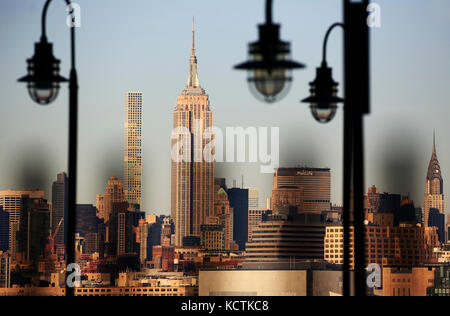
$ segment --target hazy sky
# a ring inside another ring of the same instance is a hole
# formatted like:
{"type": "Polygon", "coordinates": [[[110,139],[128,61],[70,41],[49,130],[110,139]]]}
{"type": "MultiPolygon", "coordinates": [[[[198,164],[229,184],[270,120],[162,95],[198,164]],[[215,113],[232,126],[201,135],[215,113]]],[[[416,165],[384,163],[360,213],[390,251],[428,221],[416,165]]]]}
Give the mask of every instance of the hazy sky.
{"type": "MultiPolygon", "coordinates": [[[[298,102],[308,95],[309,84],[321,59],[321,46],[325,31],[333,22],[342,21],[342,0],[286,0],[274,2],[274,21],[282,23],[281,36],[292,43],[293,58],[307,64],[308,68],[295,72],[291,93],[282,101],[273,105],[266,105],[254,99],[247,88],[245,73],[232,70],[232,66],[246,59],[247,43],[258,38],[256,25],[264,20],[264,0],[135,0],[131,1],[77,0],[81,7],[81,28],[77,28],[77,65],[80,83],[79,203],[95,203],[95,194],[104,192],[107,180],[112,174],[123,175],[123,140],[124,100],[126,91],[142,91],[144,101],[144,211],[169,214],[170,208],[170,137],[173,111],[177,96],[186,85],[190,50],[192,16],[196,18],[196,40],[200,82],[210,96],[216,126],[224,128],[228,126],[280,127],[281,166],[329,166],[332,170],[332,201],[341,204],[342,180],[342,109],[331,124],[321,125],[313,120],[306,105],[298,102]]],[[[424,181],[431,153],[433,128],[437,134],[437,150],[444,178],[445,195],[450,197],[450,143],[446,140],[450,132],[449,118],[450,80],[450,18],[450,0],[378,0],[382,10],[382,27],[371,31],[372,112],[366,119],[366,185],[376,184],[383,191],[405,194],[409,191],[417,206],[423,204],[424,181]]],[[[45,188],[49,199],[51,184],[57,173],[66,169],[67,155],[68,87],[64,85],[57,100],[48,107],[40,107],[31,101],[24,85],[15,81],[26,72],[25,60],[33,55],[33,45],[40,37],[40,18],[44,0],[1,0],[0,5],[0,154],[0,189],[45,188]]],[[[69,56],[69,30],[66,25],[65,2],[55,0],[48,12],[48,38],[54,45],[54,55],[62,61],[62,76],[68,76],[69,56]]],[[[245,174],[245,185],[260,188],[262,201],[271,193],[272,175],[259,174],[259,164],[219,164],[216,169],[216,177],[227,177],[229,183],[245,174]]],[[[342,83],[342,31],[336,30],[329,42],[328,62],[334,67],[334,79],[342,83]]]]}

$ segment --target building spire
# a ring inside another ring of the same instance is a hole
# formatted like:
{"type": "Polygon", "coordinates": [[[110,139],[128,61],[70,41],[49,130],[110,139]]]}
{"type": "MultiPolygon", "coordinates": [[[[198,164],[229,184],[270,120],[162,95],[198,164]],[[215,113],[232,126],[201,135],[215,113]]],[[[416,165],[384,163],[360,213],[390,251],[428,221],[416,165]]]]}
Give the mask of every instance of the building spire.
{"type": "Polygon", "coordinates": [[[436,154],[436,150],[435,135],[435,129],[433,132],[433,154],[436,154]]]}
{"type": "Polygon", "coordinates": [[[195,56],[195,21],[193,16],[192,23],[192,42],[191,46],[192,52],[192,56],[195,56]]]}
{"type": "Polygon", "coordinates": [[[198,67],[196,54],[195,47],[195,28],[194,19],[193,17],[192,24],[192,38],[191,51],[189,75],[187,85],[185,90],[185,93],[197,94],[204,94],[204,90],[200,87],[198,75],[198,67]]]}

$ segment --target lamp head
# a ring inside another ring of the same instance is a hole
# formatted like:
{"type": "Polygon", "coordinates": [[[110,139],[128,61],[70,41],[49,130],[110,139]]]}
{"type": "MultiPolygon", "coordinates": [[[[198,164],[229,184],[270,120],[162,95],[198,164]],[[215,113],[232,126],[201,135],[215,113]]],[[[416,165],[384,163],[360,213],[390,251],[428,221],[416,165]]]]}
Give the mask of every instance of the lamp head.
{"type": "Polygon", "coordinates": [[[53,56],[52,44],[47,42],[46,38],[42,37],[40,42],[35,43],[35,51],[33,57],[27,60],[28,67],[27,68],[28,74],[17,81],[22,82],[26,82],[30,97],[37,103],[41,105],[47,105],[56,99],[59,91],[59,83],[68,81],[67,79],[60,76],[59,73],[60,68],[59,67],[60,61],[53,56]]]}
{"type": "Polygon", "coordinates": [[[337,96],[338,90],[338,83],[333,80],[332,75],[332,69],[327,66],[326,62],[323,62],[320,68],[316,68],[316,79],[310,83],[310,97],[304,99],[300,102],[306,103],[310,103],[311,113],[316,120],[321,123],[329,123],[334,117],[337,110],[337,104],[345,101],[337,96]]]}
{"type": "Polygon", "coordinates": [[[235,66],[235,69],[248,71],[248,81],[251,92],[255,95],[255,97],[268,103],[272,103],[283,98],[289,90],[292,79],[292,70],[306,67],[302,64],[294,61],[290,59],[290,44],[280,40],[279,35],[280,26],[276,24],[259,25],[259,41],[249,44],[249,57],[248,61],[235,66]]]}

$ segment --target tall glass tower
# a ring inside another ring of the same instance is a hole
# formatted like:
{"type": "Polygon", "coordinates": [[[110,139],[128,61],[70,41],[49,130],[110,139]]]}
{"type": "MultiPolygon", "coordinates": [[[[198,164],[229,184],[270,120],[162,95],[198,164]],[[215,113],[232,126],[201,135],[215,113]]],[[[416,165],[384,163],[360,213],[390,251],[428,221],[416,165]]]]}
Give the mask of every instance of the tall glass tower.
{"type": "Polygon", "coordinates": [[[125,120],[124,167],[124,190],[127,202],[136,209],[140,209],[142,204],[142,92],[126,92],[125,111],[125,120]]]}

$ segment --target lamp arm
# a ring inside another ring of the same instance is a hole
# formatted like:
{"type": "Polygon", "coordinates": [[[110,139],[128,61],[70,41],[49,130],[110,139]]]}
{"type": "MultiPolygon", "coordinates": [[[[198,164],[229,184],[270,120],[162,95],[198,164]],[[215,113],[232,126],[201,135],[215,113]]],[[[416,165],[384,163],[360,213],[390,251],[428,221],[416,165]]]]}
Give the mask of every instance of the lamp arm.
{"type": "MultiPolygon", "coordinates": [[[[42,33],[41,40],[46,41],[46,20],[48,8],[52,0],[47,0],[44,6],[42,14],[42,21],[41,19],[42,27],[42,33]]],[[[73,70],[75,67],[75,27],[71,27],[71,64],[73,70]]],[[[71,1],[69,0],[64,0],[67,6],[71,5],[71,1]]]]}
{"type": "Polygon", "coordinates": [[[327,45],[329,37],[333,29],[337,27],[343,27],[341,28],[345,29],[345,24],[341,23],[333,23],[329,28],[326,33],[323,44],[323,57],[322,64],[326,64],[327,50],[327,45]]]}

